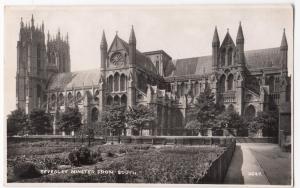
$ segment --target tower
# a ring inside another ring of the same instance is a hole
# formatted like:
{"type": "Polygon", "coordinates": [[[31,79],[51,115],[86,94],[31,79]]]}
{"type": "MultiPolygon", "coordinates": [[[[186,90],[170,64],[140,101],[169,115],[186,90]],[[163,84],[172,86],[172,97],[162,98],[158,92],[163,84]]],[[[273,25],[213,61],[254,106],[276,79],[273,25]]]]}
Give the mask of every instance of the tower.
{"type": "Polygon", "coordinates": [[[280,55],[281,59],[280,59],[282,67],[282,72],[283,74],[287,74],[287,69],[288,71],[287,64],[287,58],[288,46],[285,32],[285,28],[283,31],[283,34],[280,47],[280,55]]]}
{"type": "Polygon", "coordinates": [[[238,57],[238,64],[242,65],[243,66],[245,65],[245,61],[244,48],[244,37],[242,28],[241,23],[240,21],[238,31],[236,39],[236,45],[238,57]]]}
{"type": "Polygon", "coordinates": [[[132,25],[130,36],[129,39],[129,68],[128,87],[128,106],[131,106],[135,105],[136,101],[136,69],[135,71],[136,65],[136,39],[134,29],[132,25]]]}
{"type": "Polygon", "coordinates": [[[48,75],[48,79],[51,75],[52,74],[57,73],[70,72],[71,67],[70,64],[70,52],[69,41],[68,32],[65,38],[64,39],[61,35],[60,31],[59,29],[55,37],[51,37],[48,31],[47,42],[47,48],[48,64],[47,69],[48,75]]]}
{"type": "Polygon", "coordinates": [[[24,26],[23,21],[21,17],[20,28],[19,40],[17,43],[17,63],[16,86],[16,96],[17,100],[16,103],[18,108],[25,110],[26,113],[30,113],[32,109],[37,108],[41,108],[46,101],[47,98],[45,94],[46,76],[46,64],[47,62],[44,29],[44,24],[40,27],[34,25],[34,19],[33,14],[31,20],[31,25],[24,26]]]}
{"type": "Polygon", "coordinates": [[[218,66],[218,61],[219,53],[220,43],[218,34],[217,27],[215,27],[214,36],[213,34],[212,49],[212,62],[213,70],[216,70],[218,66]]]}
{"type": "Polygon", "coordinates": [[[100,51],[101,57],[100,64],[101,78],[99,82],[99,112],[101,113],[103,110],[105,104],[105,100],[106,80],[106,70],[107,52],[107,43],[105,33],[103,30],[102,37],[100,45],[100,51]]]}

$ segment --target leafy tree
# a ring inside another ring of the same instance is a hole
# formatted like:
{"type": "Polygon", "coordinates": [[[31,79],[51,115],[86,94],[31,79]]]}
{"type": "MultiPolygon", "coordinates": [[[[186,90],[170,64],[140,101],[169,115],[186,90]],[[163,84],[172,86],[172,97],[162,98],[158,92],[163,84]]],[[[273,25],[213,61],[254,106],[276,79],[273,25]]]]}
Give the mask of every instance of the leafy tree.
{"type": "Polygon", "coordinates": [[[59,127],[59,130],[64,131],[68,133],[69,133],[72,131],[78,131],[80,128],[82,124],[81,122],[82,120],[82,116],[80,112],[79,111],[78,107],[72,108],[74,107],[67,107],[65,111],[66,112],[61,113],[60,116],[60,117],[57,123],[59,127]]]}
{"type": "Polygon", "coordinates": [[[24,132],[26,128],[28,125],[28,117],[25,112],[26,111],[19,109],[17,109],[13,111],[8,115],[7,120],[7,135],[12,136],[10,135],[15,135],[22,131],[24,132]]]}
{"type": "Polygon", "coordinates": [[[221,107],[215,103],[215,95],[212,93],[210,88],[208,87],[206,87],[203,93],[202,91],[199,96],[196,99],[195,107],[194,108],[191,113],[193,114],[191,116],[195,117],[199,123],[195,125],[199,125],[199,128],[211,128],[215,126],[216,122],[215,123],[217,115],[223,111],[222,107],[221,107]]]}
{"type": "Polygon", "coordinates": [[[203,129],[202,124],[196,119],[197,120],[192,120],[187,123],[185,127],[186,129],[190,129],[194,131],[194,130],[198,131],[198,133],[203,129]]]}
{"type": "Polygon", "coordinates": [[[216,117],[216,121],[218,126],[220,127],[237,128],[241,127],[244,123],[243,118],[234,110],[232,109],[228,109],[224,111],[216,117]]]}
{"type": "Polygon", "coordinates": [[[257,132],[258,130],[262,130],[269,136],[277,136],[278,126],[278,112],[276,111],[259,111],[261,112],[257,112],[257,116],[252,119],[249,123],[249,128],[251,132],[257,132]]]}
{"type": "Polygon", "coordinates": [[[129,107],[125,114],[126,119],[126,123],[132,128],[140,133],[141,136],[143,128],[150,128],[148,127],[144,127],[148,124],[146,123],[150,123],[154,121],[155,117],[153,108],[147,106],[142,105],[138,105],[130,107],[129,107]]]}
{"type": "Polygon", "coordinates": [[[51,116],[50,114],[45,112],[45,110],[41,109],[33,109],[29,115],[29,125],[28,129],[31,134],[45,134],[50,133],[52,129],[51,120],[51,116]]]}
{"type": "Polygon", "coordinates": [[[120,136],[122,130],[124,130],[125,126],[125,107],[114,105],[102,112],[101,117],[100,124],[102,127],[110,129],[112,131],[113,135],[118,135],[120,136]]]}

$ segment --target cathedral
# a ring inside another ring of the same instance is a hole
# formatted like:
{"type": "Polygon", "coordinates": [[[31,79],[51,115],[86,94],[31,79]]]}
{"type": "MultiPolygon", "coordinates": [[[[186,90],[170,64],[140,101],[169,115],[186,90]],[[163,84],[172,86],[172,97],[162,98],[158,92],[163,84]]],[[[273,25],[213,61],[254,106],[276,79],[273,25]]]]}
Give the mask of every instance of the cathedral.
{"type": "MultiPolygon", "coordinates": [[[[228,29],[223,41],[219,39],[217,27],[213,31],[211,47],[212,51],[211,55],[181,59],[174,59],[163,50],[144,52],[139,51],[136,47],[136,39],[133,26],[128,40],[122,40],[117,33],[109,47],[107,43],[104,31],[99,46],[100,56],[99,69],[71,72],[70,49],[68,35],[63,37],[59,30],[56,36],[50,36],[49,31],[45,37],[44,23],[40,26],[35,25],[33,15],[30,23],[24,24],[22,18],[20,24],[19,40],[17,44],[17,54],[16,97],[17,107],[24,110],[28,113],[35,108],[43,108],[53,116],[53,134],[59,134],[55,124],[58,114],[67,108],[77,106],[82,114],[84,126],[92,126],[101,116],[101,112],[111,105],[133,106],[139,104],[155,106],[156,119],[154,128],[147,134],[156,135],[176,135],[173,130],[182,130],[186,124],[189,109],[193,107],[196,98],[206,87],[210,88],[215,95],[216,103],[223,105],[227,108],[233,109],[243,116],[255,117],[258,112],[276,108],[279,113],[279,136],[291,134],[291,88],[287,62],[288,46],[285,31],[283,33],[280,46],[272,48],[245,51],[244,46],[245,41],[241,23],[239,23],[237,35],[234,42],[228,29]]],[[[130,135],[132,131],[128,130],[126,134],[130,135]]]]}

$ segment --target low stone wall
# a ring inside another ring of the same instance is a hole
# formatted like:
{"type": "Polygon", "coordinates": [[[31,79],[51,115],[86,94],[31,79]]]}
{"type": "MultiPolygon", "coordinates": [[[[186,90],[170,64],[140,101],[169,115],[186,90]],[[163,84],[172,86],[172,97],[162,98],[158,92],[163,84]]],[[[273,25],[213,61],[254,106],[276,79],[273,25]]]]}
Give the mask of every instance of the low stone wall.
{"type": "Polygon", "coordinates": [[[275,137],[236,137],[236,142],[239,143],[278,143],[278,139],[275,137]]]}
{"type": "Polygon", "coordinates": [[[164,145],[171,145],[175,144],[182,145],[222,145],[226,146],[235,142],[235,138],[233,137],[226,137],[218,136],[220,137],[215,136],[211,137],[188,136],[126,136],[116,137],[112,136],[114,137],[106,137],[106,142],[109,143],[113,143],[118,144],[116,143],[131,144],[143,144],[164,145]]]}
{"type": "Polygon", "coordinates": [[[210,164],[209,168],[206,172],[204,176],[201,181],[201,183],[206,184],[219,184],[223,183],[229,166],[233,156],[235,149],[236,145],[235,141],[233,142],[227,146],[227,148],[216,160],[211,163],[210,164]]]}

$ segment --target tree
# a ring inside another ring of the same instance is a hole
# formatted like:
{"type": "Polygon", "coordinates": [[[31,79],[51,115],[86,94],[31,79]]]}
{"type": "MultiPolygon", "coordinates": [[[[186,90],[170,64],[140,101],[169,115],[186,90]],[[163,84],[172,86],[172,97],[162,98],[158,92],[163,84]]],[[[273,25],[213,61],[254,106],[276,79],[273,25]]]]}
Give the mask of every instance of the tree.
{"type": "Polygon", "coordinates": [[[193,108],[191,116],[195,118],[192,119],[198,119],[196,120],[200,123],[195,125],[199,125],[199,128],[211,128],[215,126],[215,124],[216,116],[224,110],[221,107],[215,103],[215,95],[212,93],[210,88],[208,87],[206,87],[203,93],[202,91],[199,96],[196,99],[196,101],[194,109],[193,108]]]}
{"type": "Polygon", "coordinates": [[[102,127],[110,129],[112,131],[113,135],[117,135],[120,136],[121,132],[125,127],[125,107],[121,106],[113,105],[106,110],[102,112],[101,117],[100,124],[102,127]]]}
{"type": "Polygon", "coordinates": [[[8,115],[7,120],[7,135],[11,136],[19,133],[22,131],[23,131],[23,135],[25,130],[28,125],[28,117],[25,112],[26,111],[19,109],[17,109],[13,111],[8,115]]]}
{"type": "Polygon", "coordinates": [[[51,116],[50,114],[45,112],[45,110],[41,109],[34,109],[30,112],[29,117],[29,124],[28,129],[31,134],[45,134],[50,133],[52,129],[51,122],[51,116]]]}
{"type": "Polygon", "coordinates": [[[65,111],[66,112],[61,113],[60,116],[60,117],[57,123],[59,127],[59,130],[64,131],[68,133],[69,133],[72,131],[78,131],[80,128],[82,124],[81,122],[82,120],[82,116],[80,112],[79,111],[78,107],[72,108],[74,107],[67,107],[65,111]]]}
{"type": "Polygon", "coordinates": [[[278,112],[276,111],[259,111],[261,112],[257,112],[257,116],[252,119],[249,123],[249,128],[251,132],[257,132],[258,130],[262,130],[269,136],[277,136],[278,126],[278,112]]]}
{"type": "Polygon", "coordinates": [[[199,133],[203,128],[201,123],[196,119],[197,120],[192,120],[187,123],[185,127],[186,129],[190,129],[194,131],[195,130],[199,131],[197,132],[199,133]]]}
{"type": "Polygon", "coordinates": [[[228,109],[217,115],[216,120],[216,124],[220,127],[225,128],[223,127],[230,128],[237,128],[241,127],[244,123],[243,119],[235,110],[231,109],[228,109]]]}
{"type": "Polygon", "coordinates": [[[148,124],[150,124],[154,121],[155,117],[153,108],[147,106],[141,105],[137,105],[135,106],[129,107],[125,114],[126,120],[126,122],[129,126],[131,128],[138,131],[140,134],[141,136],[142,134],[143,127],[144,128],[150,128],[145,126],[148,124]]]}

